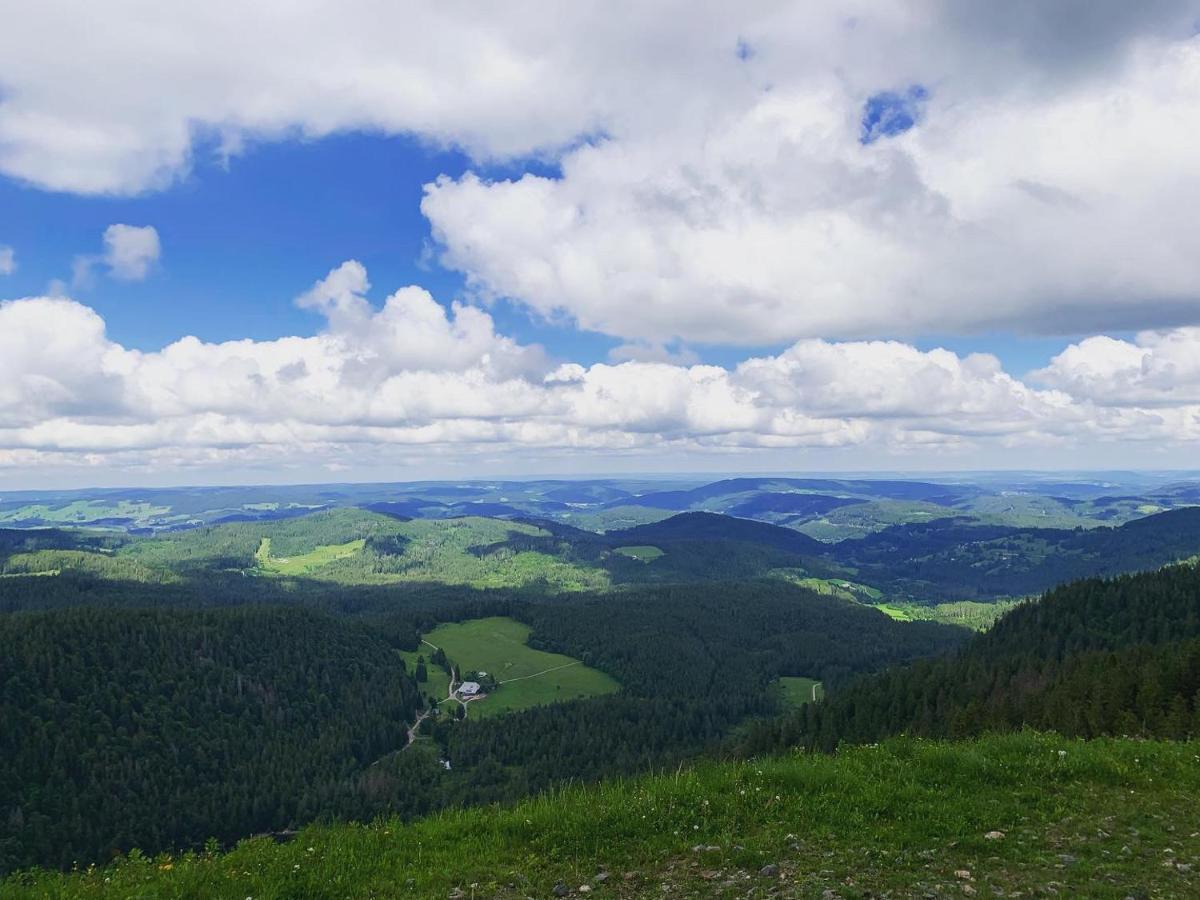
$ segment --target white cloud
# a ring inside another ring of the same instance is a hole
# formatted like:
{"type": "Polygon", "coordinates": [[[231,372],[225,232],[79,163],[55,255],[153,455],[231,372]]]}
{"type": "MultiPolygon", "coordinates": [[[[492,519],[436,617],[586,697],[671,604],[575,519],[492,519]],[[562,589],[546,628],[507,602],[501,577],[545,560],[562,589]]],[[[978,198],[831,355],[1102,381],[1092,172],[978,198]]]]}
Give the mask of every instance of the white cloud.
{"type": "MultiPolygon", "coordinates": [[[[102,236],[105,249],[102,254],[78,254],[72,260],[72,275],[70,286],[75,291],[91,288],[94,283],[97,266],[104,266],[109,276],[120,281],[143,281],[161,256],[161,245],[157,229],[152,226],[132,226],[124,224],[114,224],[107,227],[102,236]]],[[[51,282],[47,292],[54,296],[66,295],[67,287],[63,281],[56,279],[51,282]]]]}
{"type": "Polygon", "coordinates": [[[382,465],[420,452],[426,464],[497,449],[511,462],[533,454],[571,453],[578,460],[683,452],[693,455],[871,451],[878,459],[913,453],[1035,452],[1038,448],[1094,448],[1104,444],[1186,448],[1200,437],[1200,391],[1179,391],[1179,384],[1199,385],[1195,329],[1141,335],[1138,345],[1097,337],[1070,347],[1037,376],[1047,387],[1034,387],[1004,372],[995,357],[919,350],[902,342],[800,341],[776,355],[751,358],[732,368],[665,361],[626,361],[614,364],[552,363],[538,350],[496,333],[490,315],[474,307],[440,305],[420,287],[401,288],[376,307],[367,300],[367,272],[349,260],[297,300],[324,315],[325,327],[314,336],[210,344],[188,336],[152,353],[127,349],[106,337],[103,321],[93,310],[67,299],[35,298],[0,303],[0,465],[96,464],[158,466],[166,460],[192,467],[287,463],[382,465]]]}
{"type": "Polygon", "coordinates": [[[1102,406],[1129,406],[1168,407],[1200,404],[1200,328],[1182,328],[1169,331],[1151,331],[1138,334],[1134,343],[1103,336],[1091,337],[1067,348],[1053,358],[1047,367],[1031,374],[1033,379],[1083,398],[1102,406]]]}
{"type": "Polygon", "coordinates": [[[1047,332],[1174,325],[1200,320],[1200,239],[1189,223],[1200,197],[1200,128],[1180,127],[1200,102],[1200,37],[1166,47],[1156,44],[1132,53],[1117,72],[1052,93],[965,93],[955,81],[933,88],[924,122],[905,134],[865,146],[858,142],[862,88],[833,73],[778,84],[732,108],[669,127],[632,131],[566,154],[561,179],[526,175],[513,181],[486,181],[473,174],[429,184],[423,204],[448,266],[463,271],[482,294],[519,298],[543,316],[570,315],[583,327],[632,339],[761,344],[812,336],[907,335],[1004,329],[1047,332]]]}
{"type": "Polygon", "coordinates": [[[474,175],[429,186],[424,205],[449,264],[464,270],[481,295],[510,295],[543,315],[568,317],[641,346],[660,347],[674,340],[778,344],[806,337],[866,337],[1008,329],[1070,333],[1168,327],[1200,321],[1200,247],[1191,221],[1200,195],[1200,129],[1190,127],[1200,95],[1200,5],[1194,0],[993,3],[932,0],[730,4],[661,0],[612,13],[609,4],[518,2],[483,6],[316,2],[299,15],[287,4],[208,3],[182,12],[129,1],[84,8],[53,2],[27,5],[0,30],[0,172],[46,188],[91,193],[133,193],[164,186],[185,174],[198,154],[235,155],[258,142],[362,129],[462,147],[477,161],[533,154],[562,163],[563,177],[491,182],[474,175]],[[872,94],[928,87],[921,124],[903,135],[860,145],[862,105],[872,94]],[[45,66],[46,35],[53,35],[57,64],[45,66]]]}
{"type": "Polygon", "coordinates": [[[12,247],[4,245],[0,245],[0,276],[5,276],[10,275],[15,272],[17,267],[15,253],[12,247]]]}
{"type": "Polygon", "coordinates": [[[124,224],[112,224],[105,231],[103,237],[105,248],[103,260],[114,278],[129,281],[140,281],[146,277],[151,266],[159,260],[161,249],[158,231],[152,226],[132,226],[124,224]]]}

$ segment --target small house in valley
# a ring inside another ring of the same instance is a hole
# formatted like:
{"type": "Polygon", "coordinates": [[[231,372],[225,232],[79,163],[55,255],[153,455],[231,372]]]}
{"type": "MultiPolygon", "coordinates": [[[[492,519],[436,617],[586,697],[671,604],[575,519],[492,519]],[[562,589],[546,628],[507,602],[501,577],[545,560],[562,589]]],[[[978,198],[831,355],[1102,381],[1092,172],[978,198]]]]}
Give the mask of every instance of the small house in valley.
{"type": "Polygon", "coordinates": [[[472,681],[464,681],[458,688],[457,692],[460,696],[471,697],[479,694],[481,688],[479,683],[472,681]]]}

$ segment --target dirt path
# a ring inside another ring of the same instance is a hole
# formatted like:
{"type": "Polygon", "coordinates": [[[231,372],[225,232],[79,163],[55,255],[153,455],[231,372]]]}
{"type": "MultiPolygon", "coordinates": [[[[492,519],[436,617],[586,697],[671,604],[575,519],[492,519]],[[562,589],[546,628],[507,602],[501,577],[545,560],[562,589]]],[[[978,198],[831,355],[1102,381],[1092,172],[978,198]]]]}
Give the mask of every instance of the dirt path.
{"type": "Polygon", "coordinates": [[[406,743],[403,749],[406,749],[414,743],[417,737],[417,733],[420,726],[425,719],[429,717],[430,712],[427,708],[417,718],[407,730],[407,738],[406,743]]]}
{"type": "Polygon", "coordinates": [[[533,678],[569,667],[583,664],[577,660],[569,663],[557,666],[535,673],[528,675],[497,682],[498,685],[508,684],[517,681],[533,678]]]}

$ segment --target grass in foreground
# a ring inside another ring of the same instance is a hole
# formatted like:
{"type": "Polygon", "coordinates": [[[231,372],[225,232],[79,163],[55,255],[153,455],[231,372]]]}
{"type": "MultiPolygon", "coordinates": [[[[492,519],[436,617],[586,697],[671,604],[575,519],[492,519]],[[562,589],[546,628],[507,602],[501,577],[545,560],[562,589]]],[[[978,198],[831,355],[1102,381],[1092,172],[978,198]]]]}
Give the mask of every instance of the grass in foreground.
{"type": "Polygon", "coordinates": [[[570,894],[602,897],[680,896],[891,897],[992,896],[1183,897],[1200,893],[1199,753],[1196,744],[1118,740],[1083,742],[1027,733],[954,743],[896,739],[879,746],[847,749],[835,757],[802,755],[736,764],[707,764],[673,774],[565,790],[508,807],[453,811],[407,825],[391,820],[367,826],[312,826],[282,846],[265,837],[244,842],[230,852],[130,858],[107,867],[73,874],[29,873],[0,883],[3,897],[187,898],[548,897],[559,882],[570,894]]]}
{"type": "Polygon", "coordinates": [[[614,692],[619,689],[618,683],[603,672],[587,667],[573,657],[537,650],[526,645],[531,628],[508,617],[490,617],[459,623],[445,624],[422,637],[431,644],[444,650],[448,659],[465,675],[471,672],[488,672],[501,686],[485,699],[469,704],[469,717],[477,718],[500,714],[539,705],[614,692]]]}

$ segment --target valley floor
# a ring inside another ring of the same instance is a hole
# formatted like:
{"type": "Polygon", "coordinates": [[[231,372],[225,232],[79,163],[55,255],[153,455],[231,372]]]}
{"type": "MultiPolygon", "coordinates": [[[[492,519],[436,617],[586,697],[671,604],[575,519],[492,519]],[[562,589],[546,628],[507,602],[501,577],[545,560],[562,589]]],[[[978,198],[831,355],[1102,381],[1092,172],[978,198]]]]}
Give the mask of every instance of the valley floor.
{"type": "Polygon", "coordinates": [[[799,755],[740,763],[705,763],[679,772],[565,790],[507,807],[454,811],[406,825],[393,821],[364,826],[310,826],[284,845],[262,838],[243,842],[230,852],[125,859],[112,866],[71,874],[31,873],[0,882],[0,895],[7,897],[283,898],[492,897],[1004,897],[1195,897],[1200,891],[1200,744],[1121,740],[1073,741],[1025,732],[958,743],[895,739],[875,747],[847,748],[835,756],[799,755]]]}

